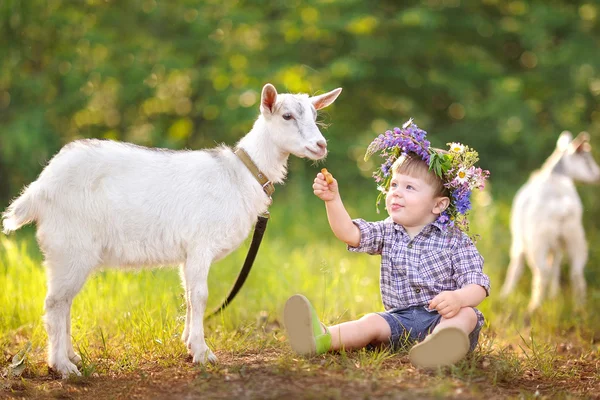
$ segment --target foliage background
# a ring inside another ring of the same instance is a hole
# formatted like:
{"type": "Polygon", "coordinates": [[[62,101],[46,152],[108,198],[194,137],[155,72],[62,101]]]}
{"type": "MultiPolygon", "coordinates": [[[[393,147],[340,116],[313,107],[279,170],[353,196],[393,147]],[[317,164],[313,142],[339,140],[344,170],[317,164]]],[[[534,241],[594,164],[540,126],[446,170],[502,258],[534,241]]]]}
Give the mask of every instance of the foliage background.
{"type": "MultiPolygon", "coordinates": [[[[600,139],[599,4],[589,1],[424,0],[420,1],[300,0],[247,1],[241,0],[184,0],[173,2],[149,0],[87,1],[4,0],[0,4],[0,203],[3,209],[22,187],[35,179],[44,165],[66,142],[88,136],[129,141],[142,145],[178,149],[211,147],[218,143],[234,144],[251,126],[257,115],[261,87],[270,81],[282,92],[322,93],[339,86],[344,89],[337,102],[321,114],[331,151],[324,165],[338,178],[352,215],[375,219],[375,185],[369,177],[376,164],[362,161],[365,148],[374,136],[413,117],[419,126],[428,131],[433,144],[439,146],[451,141],[465,142],[480,152],[481,166],[492,172],[487,198],[479,202],[481,225],[498,227],[482,243],[482,252],[501,272],[508,261],[508,211],[515,191],[552,151],[561,130],[588,131],[595,145],[600,139]]],[[[296,239],[329,235],[325,217],[313,212],[323,206],[311,196],[310,184],[319,166],[291,158],[289,182],[276,193],[274,207],[288,210],[273,226],[293,225],[286,232],[296,239]],[[315,219],[309,226],[302,221],[315,219]]],[[[598,239],[600,205],[596,187],[579,187],[585,208],[585,225],[591,246],[587,274],[589,282],[600,279],[598,239]]]]}

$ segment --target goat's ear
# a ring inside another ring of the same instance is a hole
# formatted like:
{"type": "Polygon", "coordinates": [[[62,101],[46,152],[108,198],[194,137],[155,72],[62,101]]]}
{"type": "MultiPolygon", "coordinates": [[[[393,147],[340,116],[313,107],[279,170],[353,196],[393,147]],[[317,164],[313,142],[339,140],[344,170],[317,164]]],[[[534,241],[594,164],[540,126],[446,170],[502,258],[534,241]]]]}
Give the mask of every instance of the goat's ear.
{"type": "Polygon", "coordinates": [[[317,96],[311,97],[310,99],[316,110],[319,110],[328,106],[335,101],[341,92],[343,88],[337,88],[327,93],[317,96]]]}
{"type": "Polygon", "coordinates": [[[590,134],[584,131],[579,133],[576,137],[571,143],[571,145],[574,151],[579,152],[588,152],[591,150],[591,146],[589,142],[590,140],[590,134]]]}
{"type": "Polygon", "coordinates": [[[571,132],[567,131],[563,131],[558,138],[556,148],[561,151],[563,151],[567,150],[572,140],[572,136],[571,132]]]}
{"type": "Polygon", "coordinates": [[[263,114],[267,112],[269,113],[273,113],[274,108],[277,98],[277,90],[272,84],[268,83],[263,86],[261,97],[261,102],[260,109],[263,114]]]}
{"type": "Polygon", "coordinates": [[[588,132],[582,131],[577,135],[575,139],[573,139],[573,143],[576,145],[579,145],[583,143],[584,142],[589,142],[590,140],[590,136],[588,132]]]}

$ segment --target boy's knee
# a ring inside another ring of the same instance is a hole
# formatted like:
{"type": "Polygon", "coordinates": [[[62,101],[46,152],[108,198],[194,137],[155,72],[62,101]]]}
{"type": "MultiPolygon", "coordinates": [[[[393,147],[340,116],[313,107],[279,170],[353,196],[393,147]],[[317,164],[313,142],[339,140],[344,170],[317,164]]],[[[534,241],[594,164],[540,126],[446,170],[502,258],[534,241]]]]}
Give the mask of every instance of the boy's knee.
{"type": "Polygon", "coordinates": [[[457,315],[458,316],[468,322],[469,326],[472,326],[472,330],[476,327],[477,323],[477,315],[475,311],[472,307],[465,307],[461,309],[457,315]]]}
{"type": "Polygon", "coordinates": [[[442,317],[442,321],[449,321],[448,323],[452,325],[456,325],[457,323],[465,328],[469,327],[471,331],[476,328],[477,322],[477,315],[475,311],[472,307],[465,307],[460,309],[456,315],[451,318],[446,318],[442,317]]]}
{"type": "Polygon", "coordinates": [[[381,321],[385,322],[385,320],[379,314],[373,313],[369,313],[360,318],[359,321],[364,324],[371,325],[379,323],[381,321]]]}
{"type": "Polygon", "coordinates": [[[463,316],[467,316],[467,315],[471,317],[476,318],[476,314],[474,309],[472,308],[474,307],[464,307],[460,309],[458,314],[462,314],[463,316]]]}
{"type": "Polygon", "coordinates": [[[371,313],[365,315],[358,320],[364,328],[370,330],[378,336],[378,338],[388,338],[391,333],[391,330],[387,321],[380,315],[376,313],[371,313]]]}

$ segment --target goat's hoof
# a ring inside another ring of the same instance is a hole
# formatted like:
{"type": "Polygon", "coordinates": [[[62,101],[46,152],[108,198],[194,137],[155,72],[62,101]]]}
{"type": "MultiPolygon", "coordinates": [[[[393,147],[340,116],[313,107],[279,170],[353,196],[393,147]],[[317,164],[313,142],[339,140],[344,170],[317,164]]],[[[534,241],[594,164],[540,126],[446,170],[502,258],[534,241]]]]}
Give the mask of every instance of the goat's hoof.
{"type": "Polygon", "coordinates": [[[82,365],[82,359],[78,354],[74,354],[74,355],[69,357],[70,361],[78,367],[81,367],[82,365]]]}
{"type": "Polygon", "coordinates": [[[62,363],[57,363],[49,367],[60,375],[62,379],[66,379],[73,375],[78,376],[82,376],[78,369],[76,365],[69,361],[62,363]]]}
{"type": "Polygon", "coordinates": [[[214,364],[217,362],[217,358],[212,351],[208,350],[206,352],[202,352],[197,355],[193,355],[193,363],[207,364],[208,363],[214,364]]]}

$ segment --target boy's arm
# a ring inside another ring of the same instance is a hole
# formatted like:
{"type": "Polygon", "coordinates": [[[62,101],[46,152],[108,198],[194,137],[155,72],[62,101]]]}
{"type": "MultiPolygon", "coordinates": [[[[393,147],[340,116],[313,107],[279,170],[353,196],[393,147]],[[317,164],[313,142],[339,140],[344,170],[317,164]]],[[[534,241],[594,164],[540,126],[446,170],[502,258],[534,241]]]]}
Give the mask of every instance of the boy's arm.
{"type": "Polygon", "coordinates": [[[459,289],[451,291],[441,292],[430,301],[430,309],[436,308],[440,314],[446,318],[450,318],[455,315],[464,307],[475,307],[481,303],[489,293],[490,285],[489,277],[483,273],[483,258],[467,235],[463,233],[459,246],[455,247],[452,252],[452,267],[454,270],[454,279],[459,289]]]}
{"type": "Polygon", "coordinates": [[[468,307],[475,307],[483,301],[487,295],[486,290],[481,286],[477,284],[468,284],[460,289],[449,291],[445,291],[440,293],[431,300],[429,304],[429,309],[435,309],[445,318],[451,318],[459,312],[461,308],[468,307]]]}
{"type": "Polygon", "coordinates": [[[323,173],[318,173],[314,181],[313,186],[314,194],[325,202],[328,219],[331,228],[336,237],[350,246],[357,247],[360,243],[360,230],[353,222],[344,206],[339,193],[338,188],[337,180],[333,179],[332,183],[328,184],[323,173]]]}
{"type": "Polygon", "coordinates": [[[343,204],[340,196],[338,195],[336,199],[326,202],[325,202],[328,219],[331,228],[336,237],[347,244],[353,247],[358,247],[360,243],[360,236],[361,238],[360,230],[353,222],[343,204]]]}
{"type": "Polygon", "coordinates": [[[460,297],[461,307],[476,307],[486,298],[487,294],[485,289],[481,285],[475,284],[468,284],[460,289],[453,291],[460,297]]]}

